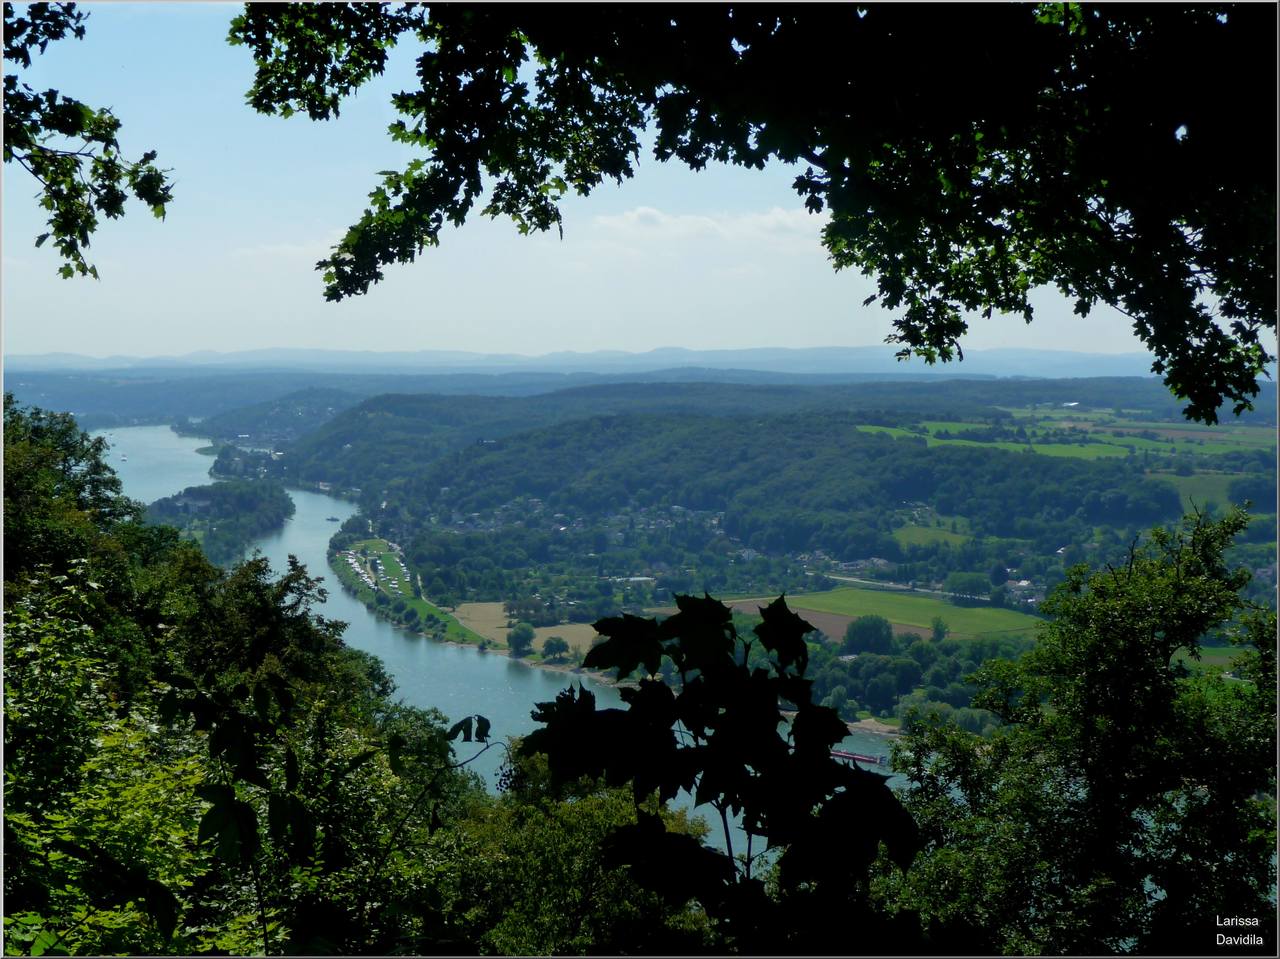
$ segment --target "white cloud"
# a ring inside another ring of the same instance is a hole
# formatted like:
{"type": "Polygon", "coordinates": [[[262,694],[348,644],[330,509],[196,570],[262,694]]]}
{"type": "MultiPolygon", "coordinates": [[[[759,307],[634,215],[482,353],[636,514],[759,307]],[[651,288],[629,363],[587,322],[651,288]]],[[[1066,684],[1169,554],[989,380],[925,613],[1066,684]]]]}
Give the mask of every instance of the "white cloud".
{"type": "Polygon", "coordinates": [[[344,231],[335,229],[327,233],[325,237],[302,240],[286,240],[274,242],[263,242],[229,249],[229,255],[236,258],[305,260],[312,263],[329,256],[334,245],[338,243],[344,235],[344,231]]]}
{"type": "Polygon", "coordinates": [[[594,216],[593,224],[613,240],[630,245],[643,246],[703,241],[773,247],[796,252],[817,252],[820,248],[820,232],[826,221],[826,215],[815,216],[800,208],[790,209],[775,207],[762,212],[702,214],[672,214],[649,206],[640,206],[619,214],[594,216]]]}

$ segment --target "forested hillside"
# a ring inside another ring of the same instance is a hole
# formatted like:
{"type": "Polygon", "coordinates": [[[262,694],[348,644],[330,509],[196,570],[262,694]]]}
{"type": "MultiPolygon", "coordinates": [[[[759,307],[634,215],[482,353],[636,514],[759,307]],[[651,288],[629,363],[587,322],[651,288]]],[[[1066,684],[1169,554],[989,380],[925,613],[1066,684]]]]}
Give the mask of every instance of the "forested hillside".
{"type": "MultiPolygon", "coordinates": [[[[978,674],[979,701],[996,719],[979,737],[922,714],[897,758],[909,781],[899,798],[876,776],[829,756],[845,727],[812,697],[809,664],[832,665],[808,624],[777,601],[748,628],[715,600],[680,597],[675,616],[606,618],[585,665],[632,677],[623,709],[598,710],[590,694],[570,691],[533,708],[540,728],[514,750],[501,793],[489,796],[465,772],[467,758],[490,745],[484,717],[445,717],[392,702],[394,684],[374,658],[343,646],[340,625],[312,614],[320,584],[296,564],[278,575],[260,559],[220,571],[171,528],[144,524],[92,440],[66,418],[5,404],[5,941],[8,954],[198,953],[814,953],[851,951],[844,916],[858,917],[858,950],[929,952],[1149,952],[1203,941],[1195,916],[1232,913],[1267,918],[1274,879],[1274,615],[1241,603],[1245,574],[1221,561],[1244,517],[1191,521],[1147,538],[1125,567],[1092,576],[1080,567],[1048,606],[1054,618],[1037,649],[1015,663],[993,658],[978,674]],[[726,815],[737,811],[757,844],[736,861],[699,841],[703,831],[664,806],[683,787],[726,815]],[[1241,648],[1230,678],[1182,666],[1209,630],[1225,630],[1241,648]]],[[[910,650],[946,659],[954,651],[935,636],[910,650]]]]}
{"type": "MultiPolygon", "coordinates": [[[[710,383],[626,383],[574,388],[521,398],[430,394],[377,396],[349,409],[293,444],[274,471],[297,480],[367,488],[409,476],[450,450],[544,425],[610,413],[642,412],[742,417],[808,410],[850,412],[865,423],[896,427],[931,418],[1012,422],[1011,409],[1060,409],[1068,404],[1080,411],[1117,412],[1132,420],[1181,423],[1178,405],[1154,379],[1117,378],[1113,379],[887,382],[817,386],[710,383]]],[[[1274,425],[1274,409],[1260,402],[1257,410],[1241,419],[1242,424],[1274,425]]],[[[1263,398],[1274,398],[1274,386],[1263,383],[1263,398]]]]}

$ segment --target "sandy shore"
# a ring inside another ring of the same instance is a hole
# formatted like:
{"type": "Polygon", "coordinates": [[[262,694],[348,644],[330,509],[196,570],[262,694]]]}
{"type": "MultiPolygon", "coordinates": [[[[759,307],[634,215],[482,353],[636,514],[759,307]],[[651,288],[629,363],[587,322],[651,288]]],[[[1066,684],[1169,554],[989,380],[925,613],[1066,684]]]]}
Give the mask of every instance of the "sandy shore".
{"type": "Polygon", "coordinates": [[[846,724],[851,731],[863,732],[890,737],[896,737],[902,735],[900,727],[884,723],[873,718],[868,718],[846,724]]]}

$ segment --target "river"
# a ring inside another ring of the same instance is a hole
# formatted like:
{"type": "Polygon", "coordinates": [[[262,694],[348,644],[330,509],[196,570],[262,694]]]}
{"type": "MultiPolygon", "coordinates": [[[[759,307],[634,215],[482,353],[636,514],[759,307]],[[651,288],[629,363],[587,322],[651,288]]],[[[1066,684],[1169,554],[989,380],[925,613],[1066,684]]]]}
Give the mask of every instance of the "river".
{"type": "MultiPolygon", "coordinates": [[[[326,519],[332,515],[343,521],[356,511],[353,503],[315,492],[289,490],[297,509],[281,531],[265,536],[254,544],[278,572],[286,568],[288,555],[295,555],[314,575],[323,575],[332,586],[319,614],[346,622],[345,643],[378,656],[397,683],[397,695],[410,705],[438,709],[452,720],[480,712],[492,722],[492,734],[498,739],[527,733],[536,728],[530,714],[535,703],[550,700],[571,681],[595,693],[599,707],[621,706],[617,689],[586,676],[538,668],[472,647],[451,645],[407,632],[373,616],[363,605],[339,586],[327,567],[327,543],[339,525],[326,519]]],[[[118,428],[93,434],[105,436],[110,444],[107,459],[121,479],[125,495],[149,503],[190,486],[207,484],[212,458],[194,452],[208,441],[178,435],[165,426],[118,428]]],[[[852,733],[840,746],[847,751],[876,755],[888,753],[888,739],[868,733],[852,733]]],[[[472,765],[492,787],[503,757],[501,749],[491,749],[472,765]]],[[[466,744],[458,746],[459,757],[468,756],[466,744]]]]}

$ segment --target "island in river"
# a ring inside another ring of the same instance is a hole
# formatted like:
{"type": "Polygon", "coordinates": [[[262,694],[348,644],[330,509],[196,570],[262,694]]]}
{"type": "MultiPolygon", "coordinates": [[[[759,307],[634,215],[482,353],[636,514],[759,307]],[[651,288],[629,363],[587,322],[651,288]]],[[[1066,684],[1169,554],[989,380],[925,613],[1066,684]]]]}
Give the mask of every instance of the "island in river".
{"type": "Polygon", "coordinates": [[[161,498],[147,506],[147,522],[157,525],[169,525],[178,528],[184,537],[198,541],[211,562],[228,567],[243,558],[250,545],[259,537],[279,530],[295,510],[294,502],[280,483],[267,480],[232,480],[186,488],[174,495],[161,498]]]}

